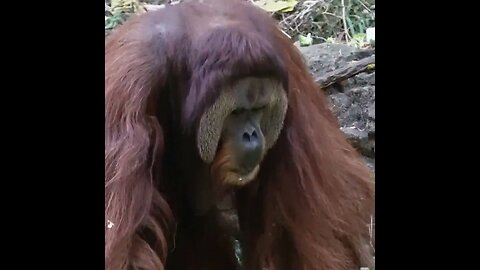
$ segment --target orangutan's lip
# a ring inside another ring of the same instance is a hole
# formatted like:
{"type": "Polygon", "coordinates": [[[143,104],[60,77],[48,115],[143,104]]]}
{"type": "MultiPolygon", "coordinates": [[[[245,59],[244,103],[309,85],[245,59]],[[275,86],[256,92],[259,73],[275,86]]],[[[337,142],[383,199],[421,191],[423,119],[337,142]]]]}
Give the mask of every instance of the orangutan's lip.
{"type": "Polygon", "coordinates": [[[237,170],[235,173],[239,176],[238,181],[242,182],[243,181],[249,181],[253,179],[257,174],[259,170],[259,166],[258,164],[255,168],[246,174],[240,174],[237,170]]]}

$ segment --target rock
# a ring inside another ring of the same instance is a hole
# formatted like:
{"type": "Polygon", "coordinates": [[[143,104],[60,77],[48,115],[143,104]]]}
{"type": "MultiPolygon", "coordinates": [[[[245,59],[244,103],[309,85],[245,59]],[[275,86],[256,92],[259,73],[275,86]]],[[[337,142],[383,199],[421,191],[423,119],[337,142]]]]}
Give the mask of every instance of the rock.
{"type": "MultiPolygon", "coordinates": [[[[364,72],[352,77],[345,81],[328,87],[325,91],[328,96],[333,112],[337,115],[340,127],[354,147],[363,155],[368,166],[373,170],[375,169],[375,72],[368,73],[364,72]]],[[[343,44],[337,44],[326,43],[305,47],[299,47],[310,69],[312,75],[316,77],[344,66],[348,64],[352,61],[357,61],[375,54],[375,51],[371,49],[359,49],[355,47],[343,44]]]]}
{"type": "Polygon", "coordinates": [[[306,47],[299,47],[312,73],[317,75],[328,72],[343,66],[349,62],[359,60],[374,54],[374,50],[369,49],[367,50],[360,50],[352,46],[341,44],[323,43],[306,47]]]}
{"type": "Polygon", "coordinates": [[[364,158],[365,162],[369,168],[373,171],[375,171],[375,160],[374,158],[370,158],[366,157],[364,158]]]}

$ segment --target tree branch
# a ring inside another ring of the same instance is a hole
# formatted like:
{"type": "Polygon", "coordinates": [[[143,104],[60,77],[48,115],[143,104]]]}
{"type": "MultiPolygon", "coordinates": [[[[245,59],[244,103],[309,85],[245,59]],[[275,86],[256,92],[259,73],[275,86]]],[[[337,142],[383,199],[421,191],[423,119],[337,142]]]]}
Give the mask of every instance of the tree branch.
{"type": "Polygon", "coordinates": [[[315,80],[318,85],[322,88],[326,88],[335,83],[345,80],[358,74],[364,72],[368,70],[374,70],[375,59],[375,55],[370,56],[355,62],[353,62],[344,67],[334,70],[316,78],[315,80]]]}

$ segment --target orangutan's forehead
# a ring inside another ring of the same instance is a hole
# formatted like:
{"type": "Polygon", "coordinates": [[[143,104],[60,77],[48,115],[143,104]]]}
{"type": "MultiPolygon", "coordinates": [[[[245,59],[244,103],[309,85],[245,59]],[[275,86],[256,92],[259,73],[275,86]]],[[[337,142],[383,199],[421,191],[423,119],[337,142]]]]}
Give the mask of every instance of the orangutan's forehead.
{"type": "Polygon", "coordinates": [[[272,102],[275,95],[279,93],[277,92],[282,90],[281,83],[272,79],[260,78],[249,78],[240,80],[231,85],[230,90],[235,97],[236,95],[237,105],[240,107],[249,108],[253,106],[259,106],[266,105],[272,102]]]}

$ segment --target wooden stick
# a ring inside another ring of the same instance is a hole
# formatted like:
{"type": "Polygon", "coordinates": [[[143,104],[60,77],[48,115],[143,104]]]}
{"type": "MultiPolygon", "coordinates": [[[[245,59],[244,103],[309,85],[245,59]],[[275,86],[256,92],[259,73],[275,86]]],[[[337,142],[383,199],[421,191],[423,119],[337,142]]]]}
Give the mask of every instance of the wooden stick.
{"type": "Polygon", "coordinates": [[[364,72],[368,70],[374,70],[375,68],[374,63],[375,65],[375,55],[371,56],[351,63],[344,67],[334,70],[316,78],[315,80],[318,85],[322,88],[326,88],[330,86],[335,83],[345,80],[358,74],[364,72]]]}

